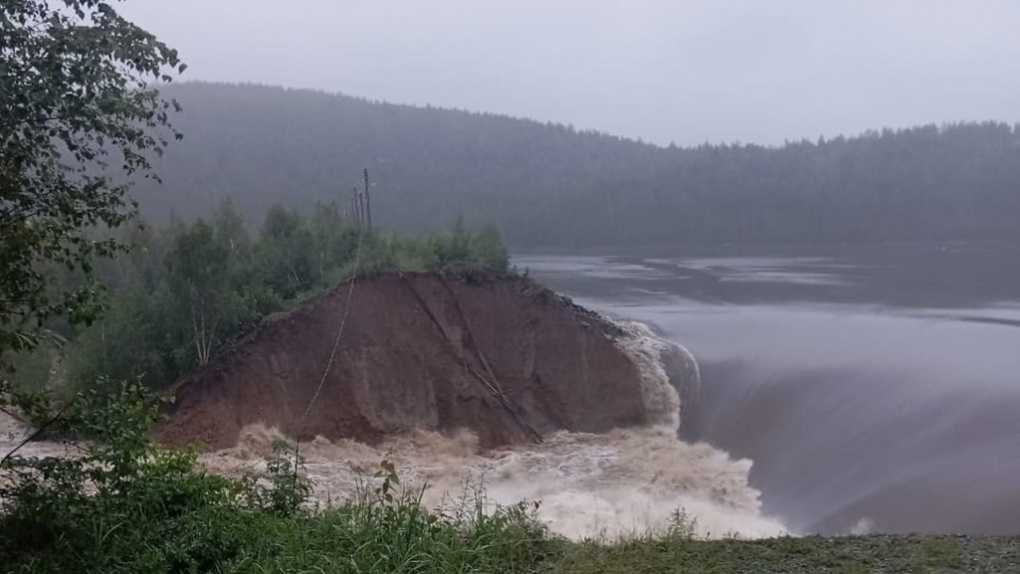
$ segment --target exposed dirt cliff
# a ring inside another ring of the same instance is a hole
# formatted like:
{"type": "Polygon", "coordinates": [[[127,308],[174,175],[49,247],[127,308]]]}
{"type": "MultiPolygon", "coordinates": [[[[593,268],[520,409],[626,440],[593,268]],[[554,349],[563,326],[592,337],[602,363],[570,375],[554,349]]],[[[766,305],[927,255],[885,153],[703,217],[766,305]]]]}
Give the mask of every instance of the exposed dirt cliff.
{"type": "Polygon", "coordinates": [[[648,400],[661,400],[642,392],[641,365],[615,342],[628,336],[623,329],[524,278],[445,279],[427,274],[388,274],[358,281],[352,291],[346,283],[298,308],[270,318],[215,363],[175,385],[176,400],[168,420],[156,429],[156,439],[176,446],[198,438],[209,450],[233,446],[243,426],[258,423],[275,427],[288,436],[310,441],[317,435],[330,439],[349,438],[373,444],[388,436],[417,429],[446,431],[463,428],[474,430],[484,448],[524,442],[553,429],[594,432],[649,423],[648,400]]]}

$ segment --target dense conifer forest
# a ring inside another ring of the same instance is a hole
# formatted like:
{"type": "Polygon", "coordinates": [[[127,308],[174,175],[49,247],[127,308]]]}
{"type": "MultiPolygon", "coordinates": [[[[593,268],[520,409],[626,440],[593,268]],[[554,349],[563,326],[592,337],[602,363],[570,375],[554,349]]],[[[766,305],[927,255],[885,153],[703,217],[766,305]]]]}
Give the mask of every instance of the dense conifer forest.
{"type": "Polygon", "coordinates": [[[187,136],[155,163],[165,185],[142,184],[135,189],[146,215],[154,223],[209,214],[228,196],[248,221],[259,222],[276,203],[308,213],[317,201],[335,201],[344,207],[365,166],[371,171],[373,211],[378,225],[385,230],[420,232],[451,224],[458,214],[470,222],[498,224],[512,247],[703,244],[708,243],[788,243],[1020,239],[1014,215],[1020,211],[1020,127],[991,122],[923,126],[788,143],[779,147],[733,144],[665,148],[595,132],[487,114],[379,103],[338,95],[262,86],[190,83],[167,89],[184,107],[174,126],[187,136]]]}

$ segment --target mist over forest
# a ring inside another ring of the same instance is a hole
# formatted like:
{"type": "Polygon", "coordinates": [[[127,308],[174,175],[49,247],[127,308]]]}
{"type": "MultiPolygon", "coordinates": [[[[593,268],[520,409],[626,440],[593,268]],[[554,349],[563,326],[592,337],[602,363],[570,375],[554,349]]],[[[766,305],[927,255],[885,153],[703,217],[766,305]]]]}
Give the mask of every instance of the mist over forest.
{"type": "Polygon", "coordinates": [[[931,125],[895,130],[885,129],[827,139],[794,141],[778,148],[739,143],[665,148],[597,132],[494,115],[382,103],[320,92],[251,85],[191,83],[170,86],[164,91],[184,106],[174,125],[186,136],[155,163],[164,185],[140,184],[135,191],[147,219],[159,225],[173,216],[186,219],[209,214],[228,196],[247,219],[257,224],[275,203],[307,212],[318,202],[335,200],[344,208],[365,167],[371,171],[373,211],[376,223],[385,230],[420,232],[447,225],[459,214],[472,224],[496,223],[515,248],[726,243],[796,243],[989,240],[1020,239],[1014,216],[1020,209],[1020,126],[992,122],[931,125]]]}

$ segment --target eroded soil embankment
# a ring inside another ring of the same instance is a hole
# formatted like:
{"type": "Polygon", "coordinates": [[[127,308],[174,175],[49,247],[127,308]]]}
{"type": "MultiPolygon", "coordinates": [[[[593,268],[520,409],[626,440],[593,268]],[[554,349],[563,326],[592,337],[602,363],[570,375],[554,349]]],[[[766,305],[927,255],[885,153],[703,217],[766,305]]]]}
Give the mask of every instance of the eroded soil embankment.
{"type": "Polygon", "coordinates": [[[445,431],[470,428],[485,448],[521,442],[555,429],[595,432],[649,423],[637,366],[613,342],[624,334],[616,326],[523,278],[444,279],[431,274],[389,274],[358,281],[350,295],[347,283],[292,311],[270,318],[215,363],[175,385],[176,400],[168,420],[155,430],[159,441],[177,446],[198,439],[209,449],[232,447],[246,424],[263,424],[299,440],[347,438],[374,444],[386,437],[417,429],[445,431]]]}

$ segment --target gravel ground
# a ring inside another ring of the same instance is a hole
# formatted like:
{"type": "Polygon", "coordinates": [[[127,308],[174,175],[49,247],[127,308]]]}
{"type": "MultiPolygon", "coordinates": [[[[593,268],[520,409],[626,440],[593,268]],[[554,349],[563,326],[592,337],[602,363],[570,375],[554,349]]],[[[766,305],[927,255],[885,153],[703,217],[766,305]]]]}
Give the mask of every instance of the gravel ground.
{"type": "Polygon", "coordinates": [[[550,566],[551,572],[578,573],[617,573],[632,572],[655,573],[846,573],[975,573],[1020,574],[1020,537],[918,536],[871,535],[861,537],[827,538],[820,537],[788,538],[754,541],[638,541],[606,546],[580,545],[566,552],[550,566]]]}

